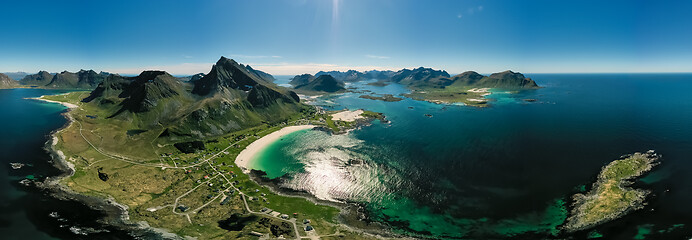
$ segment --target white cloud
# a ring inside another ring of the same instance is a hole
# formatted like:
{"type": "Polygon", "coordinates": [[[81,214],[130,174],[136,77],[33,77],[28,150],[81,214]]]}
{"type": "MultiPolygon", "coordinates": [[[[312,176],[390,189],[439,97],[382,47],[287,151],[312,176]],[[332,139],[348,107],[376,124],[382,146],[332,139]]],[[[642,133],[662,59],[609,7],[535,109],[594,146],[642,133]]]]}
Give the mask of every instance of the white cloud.
{"type": "Polygon", "coordinates": [[[457,18],[461,19],[463,16],[460,12],[457,16],[457,18]]]}
{"type": "Polygon", "coordinates": [[[386,56],[370,55],[364,55],[368,58],[379,59],[388,59],[391,57],[386,56]]]}
{"type": "MultiPolygon", "coordinates": [[[[484,10],[484,7],[481,5],[476,7],[470,8],[467,9],[467,13],[470,15],[472,15],[477,12],[480,12],[484,10]]],[[[462,17],[457,16],[460,18],[462,17]]]]}

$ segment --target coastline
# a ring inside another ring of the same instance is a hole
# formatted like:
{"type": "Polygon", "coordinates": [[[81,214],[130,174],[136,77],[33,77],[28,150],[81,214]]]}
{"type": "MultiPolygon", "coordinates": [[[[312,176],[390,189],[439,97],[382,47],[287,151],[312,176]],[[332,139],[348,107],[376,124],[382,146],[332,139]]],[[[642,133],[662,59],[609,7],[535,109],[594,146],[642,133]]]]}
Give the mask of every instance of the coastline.
{"type": "Polygon", "coordinates": [[[393,232],[385,225],[381,223],[370,221],[366,213],[363,205],[355,202],[336,202],[320,199],[307,192],[287,188],[280,186],[281,178],[277,179],[269,179],[265,177],[263,171],[250,168],[253,157],[266,147],[284,136],[297,131],[308,129],[312,129],[328,131],[321,126],[313,125],[299,125],[295,126],[288,126],[273,132],[253,142],[249,145],[236,157],[235,164],[243,170],[243,172],[249,176],[251,180],[262,186],[268,187],[271,191],[279,195],[287,197],[300,197],[316,204],[324,205],[334,207],[339,209],[341,213],[337,219],[338,225],[350,230],[356,232],[375,238],[384,239],[388,238],[405,239],[416,239],[409,236],[400,235],[393,232]]]}
{"type": "MultiPolygon", "coordinates": [[[[45,95],[42,95],[42,96],[35,98],[28,98],[26,99],[30,99],[47,102],[60,104],[68,108],[69,109],[75,108],[79,108],[79,106],[74,104],[63,102],[56,101],[52,100],[44,99],[45,95]]],[[[62,94],[56,94],[59,95],[64,95],[62,94]]]]}
{"type": "Polygon", "coordinates": [[[234,162],[238,166],[242,169],[244,173],[249,173],[253,157],[263,149],[270,144],[284,136],[297,131],[308,129],[312,129],[318,126],[314,125],[298,125],[296,126],[291,126],[285,127],[277,131],[271,133],[253,142],[249,145],[243,150],[239,153],[234,162]]]}
{"type": "Polygon", "coordinates": [[[48,139],[44,146],[44,150],[48,152],[53,162],[53,166],[63,172],[59,175],[47,177],[43,182],[33,182],[36,187],[47,192],[50,196],[60,200],[67,200],[76,201],[81,203],[93,210],[98,211],[104,214],[102,220],[104,224],[129,232],[134,236],[146,237],[154,239],[182,239],[182,238],[164,229],[160,229],[149,226],[147,222],[132,222],[129,216],[128,207],[115,201],[112,197],[106,198],[102,198],[80,194],[74,191],[60,181],[75,175],[75,165],[69,162],[63,152],[56,147],[58,142],[58,134],[71,126],[75,121],[70,114],[71,110],[79,107],[74,104],[44,99],[42,98],[46,95],[36,98],[26,98],[29,99],[59,104],[68,107],[61,115],[68,121],[61,127],[54,130],[48,135],[48,139]]]}
{"type": "MultiPolygon", "coordinates": [[[[76,123],[71,114],[72,109],[79,108],[78,105],[43,99],[42,97],[30,99],[60,104],[69,107],[61,114],[67,121],[65,125],[51,132],[44,147],[53,160],[53,166],[62,171],[60,175],[49,177],[41,182],[35,182],[35,186],[47,192],[50,196],[60,200],[80,202],[89,208],[104,214],[100,221],[104,225],[128,232],[133,236],[143,237],[147,239],[184,239],[166,229],[154,228],[145,221],[133,222],[130,218],[127,206],[117,202],[111,197],[107,198],[85,195],[74,191],[62,183],[62,180],[73,176],[75,172],[75,167],[58,147],[59,135],[66,129],[76,123]]],[[[304,198],[316,204],[328,205],[340,209],[341,213],[337,220],[337,225],[358,233],[375,238],[383,238],[393,237],[411,239],[388,231],[386,226],[376,223],[359,223],[365,215],[362,206],[355,204],[341,204],[319,200],[307,193],[298,192],[287,189],[282,189],[276,185],[264,182],[254,174],[250,174],[251,170],[247,167],[252,163],[251,159],[268,145],[284,136],[297,131],[308,129],[320,129],[318,125],[298,125],[296,126],[288,126],[273,132],[255,141],[249,145],[239,154],[234,162],[254,181],[270,188],[273,192],[283,196],[291,196],[304,198]]]]}

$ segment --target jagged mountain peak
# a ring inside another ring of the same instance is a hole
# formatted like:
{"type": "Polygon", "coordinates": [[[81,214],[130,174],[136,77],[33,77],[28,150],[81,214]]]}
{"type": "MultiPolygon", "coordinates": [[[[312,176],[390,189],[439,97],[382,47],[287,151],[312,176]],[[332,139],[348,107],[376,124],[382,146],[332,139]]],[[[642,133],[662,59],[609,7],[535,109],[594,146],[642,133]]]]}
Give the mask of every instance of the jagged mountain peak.
{"type": "Polygon", "coordinates": [[[213,67],[209,73],[200,79],[194,82],[194,86],[192,93],[200,96],[204,96],[216,94],[220,94],[229,95],[234,90],[250,91],[254,87],[259,84],[266,86],[273,89],[274,87],[272,82],[263,79],[254,72],[250,72],[245,66],[225,57],[221,57],[213,67]]]}

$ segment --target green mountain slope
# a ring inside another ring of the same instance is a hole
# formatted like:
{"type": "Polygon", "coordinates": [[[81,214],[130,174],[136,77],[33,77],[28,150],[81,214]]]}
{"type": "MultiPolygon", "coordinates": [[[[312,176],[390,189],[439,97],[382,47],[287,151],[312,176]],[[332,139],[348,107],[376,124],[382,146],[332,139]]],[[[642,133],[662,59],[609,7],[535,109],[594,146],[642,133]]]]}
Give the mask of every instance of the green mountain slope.
{"type": "Polygon", "coordinates": [[[289,83],[290,84],[295,87],[296,86],[302,85],[306,84],[315,79],[315,78],[313,75],[309,74],[303,74],[301,75],[297,75],[293,77],[289,83]]]}
{"type": "Polygon", "coordinates": [[[40,87],[58,89],[93,89],[101,82],[111,74],[103,72],[99,73],[92,70],[81,70],[75,73],[66,71],[53,75],[45,71],[41,71],[38,73],[25,76],[20,82],[23,85],[35,86],[40,87]]]}
{"type": "Polygon", "coordinates": [[[444,70],[436,70],[429,68],[420,67],[412,70],[407,69],[403,69],[397,72],[392,76],[390,80],[394,82],[409,86],[422,86],[426,85],[435,86],[442,84],[441,82],[447,82],[441,79],[449,78],[450,75],[444,70]]]}
{"type": "Polygon", "coordinates": [[[37,86],[44,86],[50,83],[54,76],[46,71],[41,71],[35,74],[26,75],[25,77],[20,80],[20,84],[24,85],[37,86]]]}
{"type": "Polygon", "coordinates": [[[527,78],[522,74],[513,72],[509,70],[499,73],[494,73],[489,76],[484,76],[472,71],[466,72],[455,76],[451,78],[452,82],[450,87],[477,87],[490,88],[513,89],[523,89],[538,88],[538,85],[531,78],[527,78]]]}
{"type": "Polygon", "coordinates": [[[295,87],[296,90],[308,91],[317,92],[323,92],[332,93],[345,90],[344,83],[335,79],[335,78],[330,75],[322,75],[309,82],[295,87]]]}
{"type": "Polygon", "coordinates": [[[246,69],[251,73],[264,80],[265,81],[270,82],[274,82],[276,79],[270,74],[259,70],[253,69],[250,65],[246,65],[246,69]]]}
{"type": "Polygon", "coordinates": [[[163,71],[146,71],[136,77],[125,77],[113,75],[104,80],[83,102],[93,105],[107,112],[108,118],[131,122],[130,129],[162,129],[159,137],[175,141],[193,138],[201,138],[221,135],[228,132],[258,125],[264,122],[274,123],[283,121],[309,110],[310,107],[299,103],[299,97],[293,92],[261,79],[247,70],[244,66],[232,60],[222,57],[204,77],[192,83],[185,83],[163,71]]]}

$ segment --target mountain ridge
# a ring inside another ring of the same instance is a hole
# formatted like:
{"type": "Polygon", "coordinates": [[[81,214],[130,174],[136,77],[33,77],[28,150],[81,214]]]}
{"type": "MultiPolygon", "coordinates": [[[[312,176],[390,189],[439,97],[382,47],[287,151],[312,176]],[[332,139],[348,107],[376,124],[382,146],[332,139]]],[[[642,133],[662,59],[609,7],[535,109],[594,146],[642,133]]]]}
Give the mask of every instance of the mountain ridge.
{"type": "Polygon", "coordinates": [[[344,82],[337,80],[333,76],[329,75],[321,75],[310,81],[307,83],[296,86],[294,89],[298,90],[316,92],[320,92],[333,93],[345,90],[345,86],[344,82]]]}
{"type": "Polygon", "coordinates": [[[17,86],[19,85],[17,81],[12,79],[7,75],[3,73],[0,73],[0,89],[8,88],[12,88],[17,86]]]}
{"type": "Polygon", "coordinates": [[[151,129],[163,126],[164,128],[159,137],[175,140],[216,136],[232,131],[258,125],[264,122],[281,122],[310,108],[301,103],[297,94],[260,78],[232,59],[221,57],[208,74],[194,82],[184,82],[163,71],[145,71],[134,77],[127,77],[112,75],[99,84],[83,102],[97,106],[109,113],[107,117],[130,122],[136,129],[151,129]]]}

